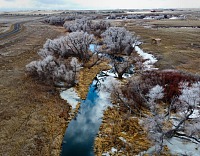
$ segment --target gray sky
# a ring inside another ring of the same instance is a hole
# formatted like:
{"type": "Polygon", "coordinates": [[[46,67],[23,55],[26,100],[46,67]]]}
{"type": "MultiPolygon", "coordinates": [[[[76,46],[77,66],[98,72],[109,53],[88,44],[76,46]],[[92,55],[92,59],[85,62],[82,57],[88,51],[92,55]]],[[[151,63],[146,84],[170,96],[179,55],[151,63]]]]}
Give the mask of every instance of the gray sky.
{"type": "Polygon", "coordinates": [[[200,8],[200,0],[0,0],[0,10],[18,10],[37,9],[35,10],[42,9],[93,9],[131,9],[160,8],[200,8]]]}

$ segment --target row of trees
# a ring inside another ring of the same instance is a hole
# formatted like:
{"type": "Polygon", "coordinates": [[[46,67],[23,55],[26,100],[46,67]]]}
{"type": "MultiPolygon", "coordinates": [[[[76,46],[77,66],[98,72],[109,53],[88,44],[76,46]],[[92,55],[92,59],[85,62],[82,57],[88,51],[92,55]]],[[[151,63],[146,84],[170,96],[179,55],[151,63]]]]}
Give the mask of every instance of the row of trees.
{"type": "Polygon", "coordinates": [[[82,31],[94,34],[97,37],[101,37],[101,35],[105,30],[111,26],[111,24],[109,22],[105,21],[92,21],[91,18],[83,17],[85,18],[77,19],[76,20],[69,23],[68,21],[65,22],[63,26],[67,29],[67,31],[71,32],[82,31]]]}
{"type": "MultiPolygon", "coordinates": [[[[39,50],[38,55],[42,58],[38,61],[34,61],[27,65],[27,70],[30,75],[38,77],[43,80],[47,79],[49,83],[56,83],[65,81],[71,86],[75,85],[76,80],[76,76],[79,68],[74,69],[70,62],[76,58],[76,65],[80,67],[80,66],[89,67],[89,68],[101,61],[103,55],[98,54],[103,53],[110,54],[111,62],[119,78],[121,79],[124,73],[127,72],[132,62],[128,59],[124,58],[122,62],[114,58],[117,55],[130,55],[134,49],[133,45],[136,41],[136,37],[124,28],[118,27],[111,27],[110,23],[103,21],[92,21],[88,18],[80,18],[82,19],[77,19],[71,23],[67,22],[63,26],[70,32],[68,35],[52,40],[48,39],[44,45],[42,49],[39,50]],[[101,48],[96,48],[91,51],[89,48],[91,44],[98,44],[98,43],[95,37],[100,37],[100,42],[104,44],[101,48]],[[90,61],[90,64],[87,63],[90,61]],[[95,36],[93,35],[95,32],[95,36]]],[[[55,16],[55,21],[60,21],[62,22],[66,19],[62,18],[56,18],[55,16]]]]}
{"type": "Polygon", "coordinates": [[[63,26],[63,25],[67,19],[65,18],[67,17],[55,16],[51,16],[53,17],[49,17],[44,20],[44,22],[49,23],[51,25],[63,26]]]}
{"type": "Polygon", "coordinates": [[[74,32],[67,35],[67,36],[52,40],[48,39],[44,45],[43,47],[38,53],[41,58],[41,60],[32,62],[26,66],[28,72],[31,76],[38,77],[39,79],[49,83],[53,83],[56,84],[60,82],[65,82],[67,87],[70,87],[75,85],[76,84],[77,72],[79,71],[81,66],[88,62],[93,55],[94,54],[89,51],[89,45],[94,42],[94,36],[87,33],[81,32],[74,32]]]}

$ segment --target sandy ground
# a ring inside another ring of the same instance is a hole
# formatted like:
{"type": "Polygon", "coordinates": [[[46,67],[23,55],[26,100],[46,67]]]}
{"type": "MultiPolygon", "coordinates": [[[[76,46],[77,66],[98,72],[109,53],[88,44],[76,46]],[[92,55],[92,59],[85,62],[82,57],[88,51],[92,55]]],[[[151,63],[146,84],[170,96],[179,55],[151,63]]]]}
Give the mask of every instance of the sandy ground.
{"type": "Polygon", "coordinates": [[[35,155],[39,156],[50,155],[59,155],[63,135],[66,128],[66,120],[68,117],[68,110],[69,108],[65,101],[61,100],[58,95],[58,91],[53,90],[51,86],[45,86],[30,78],[25,75],[25,65],[34,60],[38,59],[37,50],[42,47],[47,38],[54,38],[64,33],[64,29],[46,25],[37,21],[34,21],[24,24],[25,28],[22,32],[7,39],[0,41],[0,109],[0,155],[6,155],[10,156],[17,155],[35,155]]]}

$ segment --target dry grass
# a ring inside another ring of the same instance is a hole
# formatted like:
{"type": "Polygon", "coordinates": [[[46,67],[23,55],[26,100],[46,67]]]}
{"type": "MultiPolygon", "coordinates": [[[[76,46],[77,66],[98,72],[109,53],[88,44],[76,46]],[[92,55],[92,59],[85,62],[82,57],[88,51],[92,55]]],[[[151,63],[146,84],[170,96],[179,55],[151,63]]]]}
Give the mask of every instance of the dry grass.
{"type": "MultiPolygon", "coordinates": [[[[146,51],[155,55],[159,60],[156,65],[161,69],[177,69],[196,74],[200,74],[200,51],[200,39],[199,37],[200,33],[200,29],[190,28],[165,28],[151,29],[145,28],[141,25],[146,23],[140,21],[140,25],[134,21],[130,21],[122,23],[127,27],[128,30],[136,32],[136,34],[140,36],[140,41],[141,39],[144,43],[141,47],[146,51]],[[161,44],[157,45],[151,43],[152,38],[158,38],[162,39],[161,44]]],[[[186,23],[185,21],[176,21],[174,24],[183,25],[187,24],[186,23]]],[[[164,21],[155,21],[151,23],[160,23],[164,24],[166,22],[164,21]]],[[[172,21],[168,22],[167,22],[169,27],[172,21]]],[[[196,24],[198,23],[200,22],[196,22],[196,24]]]]}
{"type": "Polygon", "coordinates": [[[78,81],[78,86],[77,84],[76,89],[81,99],[86,99],[87,93],[88,93],[88,89],[90,85],[94,79],[94,78],[99,72],[103,70],[107,70],[111,68],[109,67],[107,62],[106,61],[101,63],[97,65],[96,65],[89,69],[90,68],[84,68],[80,71],[78,81]]]}
{"type": "Polygon", "coordinates": [[[125,113],[122,112],[115,107],[116,108],[110,108],[104,112],[103,123],[100,128],[100,131],[97,138],[95,140],[95,145],[94,149],[97,156],[101,156],[104,152],[110,151],[112,147],[116,147],[118,151],[122,151],[113,155],[135,155],[142,151],[143,151],[147,150],[150,146],[151,145],[147,138],[147,135],[143,129],[139,124],[138,122],[139,122],[137,118],[134,118],[125,113]],[[125,138],[126,142],[122,141],[119,137],[125,138]]]}
{"type": "Polygon", "coordinates": [[[41,85],[36,81],[25,76],[25,72],[24,69],[26,64],[33,60],[36,60],[38,57],[36,52],[43,44],[46,40],[46,38],[54,38],[62,33],[56,31],[53,27],[42,27],[40,22],[30,22],[24,31],[17,35],[2,41],[1,43],[0,68],[0,104],[1,108],[0,115],[0,155],[16,155],[20,156],[29,155],[36,155],[40,156],[49,155],[59,155],[61,146],[61,144],[66,127],[66,120],[68,117],[68,112],[69,108],[65,101],[60,99],[58,92],[52,89],[52,87],[41,85]]]}

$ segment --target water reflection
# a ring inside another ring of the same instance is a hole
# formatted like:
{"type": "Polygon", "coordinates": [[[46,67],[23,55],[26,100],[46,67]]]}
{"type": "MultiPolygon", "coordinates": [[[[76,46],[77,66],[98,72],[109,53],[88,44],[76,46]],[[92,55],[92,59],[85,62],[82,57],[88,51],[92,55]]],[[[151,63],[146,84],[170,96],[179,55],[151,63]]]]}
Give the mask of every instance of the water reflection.
{"type": "Polygon", "coordinates": [[[94,81],[90,87],[89,90],[86,100],[82,102],[81,106],[77,115],[70,123],[66,131],[63,143],[61,156],[93,156],[94,154],[93,149],[94,139],[97,133],[98,133],[99,127],[101,123],[101,119],[103,116],[103,110],[105,110],[110,103],[109,101],[109,97],[108,93],[101,91],[97,92],[95,88],[95,86],[96,82],[94,81]]]}

